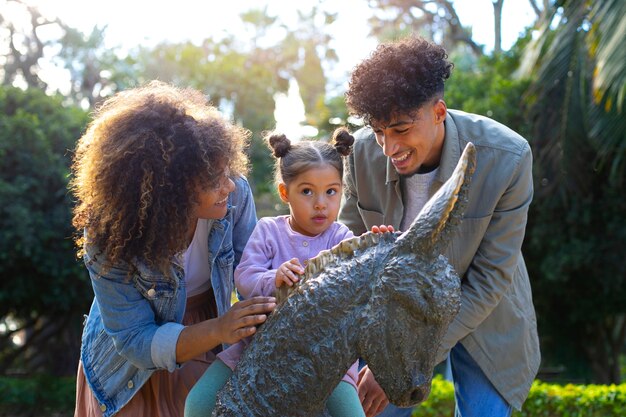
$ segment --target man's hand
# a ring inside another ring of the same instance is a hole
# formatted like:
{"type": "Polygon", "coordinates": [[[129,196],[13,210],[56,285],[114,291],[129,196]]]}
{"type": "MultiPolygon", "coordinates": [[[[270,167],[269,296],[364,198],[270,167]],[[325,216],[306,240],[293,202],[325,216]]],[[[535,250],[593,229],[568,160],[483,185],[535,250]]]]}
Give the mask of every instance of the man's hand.
{"type": "Polygon", "coordinates": [[[382,225],[378,226],[374,225],[376,226],[372,226],[371,231],[374,233],[379,233],[394,232],[394,229],[392,225],[382,225]]]}
{"type": "Polygon", "coordinates": [[[384,392],[380,386],[376,381],[372,372],[370,371],[367,365],[360,370],[357,385],[359,398],[363,407],[366,417],[373,417],[382,412],[389,402],[384,392]]]}

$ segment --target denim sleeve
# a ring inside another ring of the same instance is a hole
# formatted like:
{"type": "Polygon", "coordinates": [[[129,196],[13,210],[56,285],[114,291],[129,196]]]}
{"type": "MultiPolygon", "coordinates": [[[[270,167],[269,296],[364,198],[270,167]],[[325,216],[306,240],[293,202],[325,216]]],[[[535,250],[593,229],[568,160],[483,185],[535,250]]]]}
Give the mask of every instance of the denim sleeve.
{"type": "Polygon", "coordinates": [[[249,183],[245,177],[240,177],[235,181],[236,187],[233,197],[233,204],[236,208],[233,217],[233,248],[235,257],[234,268],[238,265],[244,249],[255,226],[257,221],[256,209],[249,183]]]}
{"type": "Polygon", "coordinates": [[[185,326],[179,323],[173,322],[168,322],[158,327],[154,335],[151,346],[151,356],[156,368],[167,369],[170,373],[180,366],[176,360],[176,347],[179,336],[185,326]]]}
{"type": "Polygon", "coordinates": [[[153,310],[149,302],[133,284],[130,264],[108,265],[105,269],[106,261],[98,259],[102,256],[90,257],[88,249],[84,259],[90,275],[96,301],[98,305],[105,331],[112,340],[117,352],[139,369],[167,369],[172,372],[176,367],[176,344],[181,331],[185,327],[180,324],[174,323],[158,324],[153,310]]]}

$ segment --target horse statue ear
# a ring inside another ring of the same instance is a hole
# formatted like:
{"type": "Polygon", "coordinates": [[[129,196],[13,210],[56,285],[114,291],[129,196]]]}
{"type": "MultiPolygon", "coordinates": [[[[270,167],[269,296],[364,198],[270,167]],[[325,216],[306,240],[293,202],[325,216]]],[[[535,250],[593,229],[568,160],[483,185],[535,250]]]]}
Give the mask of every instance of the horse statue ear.
{"type": "Polygon", "coordinates": [[[401,253],[418,253],[427,258],[435,258],[444,251],[448,243],[450,231],[461,221],[467,200],[469,182],[475,169],[476,159],[476,148],[470,141],[466,146],[452,175],[429,200],[422,209],[407,231],[400,236],[397,241],[397,250],[401,253]]]}

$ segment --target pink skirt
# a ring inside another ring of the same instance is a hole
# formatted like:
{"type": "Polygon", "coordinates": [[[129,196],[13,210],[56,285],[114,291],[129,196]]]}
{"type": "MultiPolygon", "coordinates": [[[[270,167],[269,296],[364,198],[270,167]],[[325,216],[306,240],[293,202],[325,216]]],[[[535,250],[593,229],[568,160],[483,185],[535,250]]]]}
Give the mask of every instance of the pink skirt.
{"type": "MultiPolygon", "coordinates": [[[[150,416],[159,417],[183,417],[186,397],[193,386],[215,359],[215,353],[210,351],[185,363],[182,367],[171,373],[166,370],[155,371],[146,383],[135,395],[116,415],[122,417],[150,416]]],[[[218,316],[213,291],[210,290],[201,294],[188,298],[183,324],[188,325],[197,323],[218,316]]],[[[75,417],[103,417],[100,405],[92,393],[84,375],[82,365],[79,361],[77,376],[77,383],[75,417]]]]}

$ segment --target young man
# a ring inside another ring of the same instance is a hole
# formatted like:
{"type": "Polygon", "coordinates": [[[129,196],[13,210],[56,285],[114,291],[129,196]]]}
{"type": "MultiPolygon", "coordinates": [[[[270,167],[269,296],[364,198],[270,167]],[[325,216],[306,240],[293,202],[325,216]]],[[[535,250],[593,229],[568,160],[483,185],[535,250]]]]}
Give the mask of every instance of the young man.
{"type": "MultiPolygon", "coordinates": [[[[356,67],[352,74],[346,98],[349,110],[364,119],[367,126],[355,133],[356,141],[349,162],[344,199],[338,219],[358,235],[380,224],[391,224],[398,230],[405,230],[428,199],[450,176],[466,144],[471,141],[477,148],[477,166],[470,185],[469,198],[463,222],[451,241],[445,254],[462,279],[462,303],[460,312],[448,329],[438,352],[437,362],[449,356],[455,388],[456,416],[468,417],[509,416],[513,408],[520,409],[527,396],[539,366],[540,356],[535,316],[529,279],[521,252],[529,206],[533,194],[531,150],[526,140],[505,126],[485,117],[447,109],[443,99],[444,87],[452,68],[444,49],[419,37],[412,37],[399,41],[379,45],[372,55],[356,67]]],[[[374,416],[388,403],[368,368],[363,368],[360,377],[359,390],[367,416],[374,416]]],[[[383,416],[410,416],[411,410],[389,406],[383,416]]]]}

